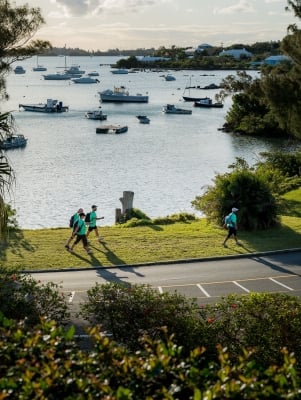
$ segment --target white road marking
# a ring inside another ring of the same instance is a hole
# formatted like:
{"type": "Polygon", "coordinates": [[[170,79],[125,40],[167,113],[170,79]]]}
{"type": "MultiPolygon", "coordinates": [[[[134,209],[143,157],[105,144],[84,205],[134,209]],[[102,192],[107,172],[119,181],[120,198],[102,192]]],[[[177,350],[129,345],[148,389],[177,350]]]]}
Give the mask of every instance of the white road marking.
{"type": "Polygon", "coordinates": [[[209,293],[199,284],[195,285],[200,289],[205,296],[209,298],[210,297],[211,297],[209,293]]]}
{"type": "Polygon", "coordinates": [[[280,282],[279,282],[273,278],[269,278],[270,280],[279,285],[285,288],[286,288],[291,291],[294,291],[294,289],[280,282]]]}
{"type": "Polygon", "coordinates": [[[233,281],[234,284],[239,287],[243,290],[248,293],[250,293],[250,290],[249,290],[237,282],[235,281],[233,281]]]}

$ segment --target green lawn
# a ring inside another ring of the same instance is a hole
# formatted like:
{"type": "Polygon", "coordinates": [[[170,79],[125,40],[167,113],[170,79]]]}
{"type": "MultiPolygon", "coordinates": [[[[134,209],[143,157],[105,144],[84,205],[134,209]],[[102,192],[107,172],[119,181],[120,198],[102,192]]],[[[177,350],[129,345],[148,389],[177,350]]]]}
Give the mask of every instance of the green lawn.
{"type": "Polygon", "coordinates": [[[206,218],[189,223],[177,223],[172,225],[125,228],[118,226],[100,227],[101,235],[105,238],[103,243],[98,243],[95,236],[90,235],[91,244],[93,251],[93,255],[87,255],[80,243],[76,246],[74,255],[70,254],[64,247],[67,238],[70,234],[70,229],[57,229],[23,230],[11,236],[7,245],[0,245],[0,266],[7,268],[17,268],[25,270],[74,268],[78,267],[107,266],[145,263],[181,259],[188,259],[217,256],[244,254],[249,253],[301,247],[301,217],[283,216],[281,227],[269,230],[250,233],[244,232],[239,233],[239,239],[243,246],[236,246],[233,239],[228,241],[229,248],[224,248],[221,244],[226,234],[226,230],[207,224],[206,218]]]}

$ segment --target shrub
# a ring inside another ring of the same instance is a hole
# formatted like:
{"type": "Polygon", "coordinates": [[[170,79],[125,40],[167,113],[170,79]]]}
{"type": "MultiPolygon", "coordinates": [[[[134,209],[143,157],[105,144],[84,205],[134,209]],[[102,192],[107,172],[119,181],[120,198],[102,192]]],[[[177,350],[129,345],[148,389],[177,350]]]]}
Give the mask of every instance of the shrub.
{"type": "Polygon", "coordinates": [[[259,364],[266,366],[273,363],[278,364],[282,361],[282,356],[279,350],[285,347],[290,352],[294,352],[297,360],[301,361],[301,299],[284,294],[273,293],[265,294],[254,293],[247,295],[231,295],[214,305],[208,305],[201,309],[200,313],[201,318],[208,321],[208,331],[207,336],[211,338],[212,342],[226,347],[232,360],[238,362],[242,347],[253,352],[252,357],[259,364]]]}
{"type": "Polygon", "coordinates": [[[196,348],[184,357],[181,347],[176,344],[166,335],[165,341],[153,341],[147,338],[143,338],[143,351],[131,354],[123,347],[118,345],[100,333],[98,328],[93,328],[89,332],[94,343],[93,351],[88,352],[80,350],[75,342],[73,328],[66,332],[51,322],[44,321],[34,330],[30,330],[24,325],[4,318],[0,314],[0,398],[5,399],[13,399],[36,400],[40,399],[55,400],[59,397],[63,399],[91,400],[98,399],[110,400],[153,399],[172,400],[237,399],[241,400],[280,399],[300,399],[301,378],[300,371],[296,367],[296,358],[283,349],[281,363],[277,365],[271,364],[265,370],[260,364],[250,360],[251,353],[242,350],[238,363],[232,363],[226,350],[219,346],[217,363],[207,362],[205,348],[196,348]]]}
{"type": "Polygon", "coordinates": [[[234,206],[239,209],[238,220],[239,229],[246,230],[250,230],[267,229],[273,227],[278,223],[277,212],[277,202],[268,184],[262,176],[256,174],[247,164],[244,160],[238,159],[236,164],[233,167],[233,172],[220,175],[219,173],[214,179],[214,185],[207,188],[206,192],[202,195],[197,197],[192,201],[192,205],[198,210],[203,211],[209,221],[222,225],[224,220],[224,216],[229,214],[230,210],[234,206]]]}
{"type": "Polygon", "coordinates": [[[194,214],[187,213],[183,212],[184,213],[173,214],[170,216],[162,217],[158,217],[153,220],[153,223],[156,225],[164,225],[173,224],[179,222],[188,223],[188,222],[196,220],[196,218],[194,214]]]}
{"type": "Polygon", "coordinates": [[[148,286],[140,285],[121,285],[116,283],[112,284],[110,283],[103,285],[96,284],[93,288],[88,290],[88,299],[86,303],[81,304],[81,315],[94,324],[101,324],[104,330],[108,331],[113,335],[113,339],[120,343],[127,345],[129,348],[134,349],[140,348],[139,342],[144,333],[152,339],[163,338],[162,328],[167,327],[168,331],[174,335],[175,342],[190,350],[201,341],[203,332],[195,301],[176,293],[167,293],[161,294],[156,290],[148,286]]]}
{"type": "Polygon", "coordinates": [[[32,326],[39,323],[41,317],[57,321],[59,323],[66,323],[70,317],[67,304],[63,294],[59,293],[58,286],[53,283],[41,284],[28,275],[22,274],[18,272],[14,272],[2,270],[0,273],[0,311],[6,316],[17,321],[25,319],[28,326],[32,326]]]}

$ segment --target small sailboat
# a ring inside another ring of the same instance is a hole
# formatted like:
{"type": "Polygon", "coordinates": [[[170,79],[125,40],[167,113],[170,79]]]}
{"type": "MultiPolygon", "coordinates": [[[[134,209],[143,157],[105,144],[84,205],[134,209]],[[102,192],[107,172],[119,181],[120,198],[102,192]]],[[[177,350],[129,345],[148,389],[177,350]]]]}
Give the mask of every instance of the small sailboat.
{"type": "Polygon", "coordinates": [[[37,63],[36,67],[33,67],[33,71],[47,71],[47,68],[41,65],[39,65],[38,60],[38,55],[37,58],[37,63]]]}

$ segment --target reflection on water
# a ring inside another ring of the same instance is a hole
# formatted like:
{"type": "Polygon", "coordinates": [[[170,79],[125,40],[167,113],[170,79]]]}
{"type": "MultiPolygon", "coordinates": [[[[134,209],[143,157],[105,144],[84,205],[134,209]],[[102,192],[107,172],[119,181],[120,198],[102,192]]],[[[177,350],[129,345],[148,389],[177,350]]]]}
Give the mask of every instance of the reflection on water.
{"type": "MultiPolygon", "coordinates": [[[[211,183],[216,173],[222,173],[239,157],[243,157],[250,165],[258,161],[259,153],[280,146],[277,141],[254,139],[227,134],[218,130],[223,124],[225,115],[232,102],[228,98],[223,109],[195,109],[192,103],[183,103],[182,95],[190,75],[201,86],[218,82],[229,73],[217,71],[203,77],[202,71],[172,71],[177,80],[168,83],[158,72],[142,72],[125,75],[112,75],[109,66],[99,66],[111,62],[102,56],[67,59],[69,64],[78,64],[88,72],[97,70],[100,74],[100,83],[89,85],[75,84],[69,81],[45,81],[42,77],[42,72],[32,72],[35,59],[22,62],[27,71],[25,75],[16,76],[12,74],[8,78],[9,101],[5,106],[5,110],[13,110],[20,132],[28,138],[27,148],[7,153],[16,172],[17,182],[12,203],[17,210],[19,225],[24,228],[33,228],[67,226],[71,214],[81,206],[87,211],[95,202],[99,207],[99,214],[106,216],[103,224],[110,225],[114,223],[115,208],[122,207],[119,199],[125,190],[135,191],[134,206],[142,210],[151,217],[162,216],[183,211],[194,212],[190,203],[195,197],[203,192],[205,186],[211,183]],[[108,120],[104,122],[86,120],[83,113],[100,106],[98,91],[111,88],[115,85],[126,85],[131,93],[149,93],[149,104],[102,104],[102,111],[108,115],[108,120]],[[47,98],[62,100],[70,109],[68,113],[53,115],[17,111],[19,103],[36,103],[45,102],[47,98]],[[95,133],[95,127],[102,123],[128,124],[128,132],[120,135],[103,135],[95,133]],[[187,108],[192,108],[192,115],[164,115],[161,108],[167,103],[175,104],[187,108]],[[137,114],[146,114],[151,120],[149,125],[138,124],[137,114]]],[[[47,73],[55,72],[62,61],[60,57],[44,57],[43,64],[48,68],[47,73]]],[[[198,95],[211,97],[219,91],[196,90],[198,95]]]]}

